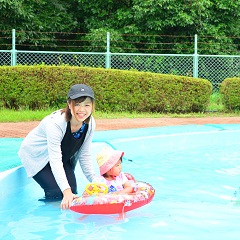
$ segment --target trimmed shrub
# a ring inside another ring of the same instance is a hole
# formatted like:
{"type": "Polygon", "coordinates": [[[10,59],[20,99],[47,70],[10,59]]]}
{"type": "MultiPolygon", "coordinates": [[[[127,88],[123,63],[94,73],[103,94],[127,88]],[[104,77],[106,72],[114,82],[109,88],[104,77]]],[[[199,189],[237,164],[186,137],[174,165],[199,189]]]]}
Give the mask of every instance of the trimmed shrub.
{"type": "Polygon", "coordinates": [[[212,85],[208,80],[189,77],[125,70],[120,70],[97,68],[66,66],[55,66],[37,65],[35,66],[18,66],[12,67],[8,66],[0,67],[0,90],[2,94],[1,100],[4,107],[18,109],[24,108],[35,109],[43,109],[51,107],[64,107],[66,103],[67,92],[72,85],[78,83],[84,83],[89,85],[93,88],[96,98],[96,109],[100,111],[112,112],[116,111],[159,112],[174,112],[178,113],[195,112],[200,112],[205,110],[209,103],[212,92],[212,85]]]}
{"type": "Polygon", "coordinates": [[[232,111],[236,110],[240,110],[240,78],[235,77],[233,78],[228,78],[223,81],[220,86],[220,92],[222,96],[222,102],[226,109],[232,111]]]}

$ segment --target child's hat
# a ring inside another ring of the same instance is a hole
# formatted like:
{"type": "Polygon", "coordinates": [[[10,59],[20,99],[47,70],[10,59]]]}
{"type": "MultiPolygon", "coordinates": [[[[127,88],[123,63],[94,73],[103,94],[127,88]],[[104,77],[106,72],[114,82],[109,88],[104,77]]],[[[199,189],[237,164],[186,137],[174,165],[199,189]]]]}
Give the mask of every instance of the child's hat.
{"type": "Polygon", "coordinates": [[[124,152],[122,151],[115,150],[111,148],[103,148],[97,155],[96,159],[100,169],[100,174],[102,175],[104,174],[112,168],[124,154],[124,152]]]}

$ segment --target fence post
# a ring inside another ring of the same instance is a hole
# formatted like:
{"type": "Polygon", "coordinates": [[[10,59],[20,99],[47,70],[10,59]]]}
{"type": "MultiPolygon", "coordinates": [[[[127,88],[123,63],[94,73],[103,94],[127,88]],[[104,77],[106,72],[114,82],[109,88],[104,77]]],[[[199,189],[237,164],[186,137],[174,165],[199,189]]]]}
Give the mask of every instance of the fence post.
{"type": "Polygon", "coordinates": [[[106,59],[106,66],[107,70],[109,68],[111,68],[111,59],[110,44],[110,34],[111,33],[107,32],[107,44],[106,59]]]}
{"type": "Polygon", "coordinates": [[[198,60],[197,45],[198,41],[197,38],[197,34],[195,34],[194,41],[194,49],[193,64],[193,77],[198,78],[198,60]]]}
{"type": "Polygon", "coordinates": [[[15,29],[12,29],[12,43],[11,58],[11,66],[16,66],[16,59],[17,51],[15,47],[15,29]]]}

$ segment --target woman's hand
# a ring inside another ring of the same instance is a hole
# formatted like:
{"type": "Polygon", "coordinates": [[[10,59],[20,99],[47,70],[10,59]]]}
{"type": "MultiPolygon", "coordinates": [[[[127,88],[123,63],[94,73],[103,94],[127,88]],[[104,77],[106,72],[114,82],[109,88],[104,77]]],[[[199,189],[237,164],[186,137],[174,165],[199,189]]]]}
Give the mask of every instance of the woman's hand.
{"type": "Polygon", "coordinates": [[[71,189],[69,188],[63,191],[63,198],[61,204],[61,209],[65,210],[69,208],[71,206],[73,199],[77,198],[78,196],[72,193],[71,189]]]}

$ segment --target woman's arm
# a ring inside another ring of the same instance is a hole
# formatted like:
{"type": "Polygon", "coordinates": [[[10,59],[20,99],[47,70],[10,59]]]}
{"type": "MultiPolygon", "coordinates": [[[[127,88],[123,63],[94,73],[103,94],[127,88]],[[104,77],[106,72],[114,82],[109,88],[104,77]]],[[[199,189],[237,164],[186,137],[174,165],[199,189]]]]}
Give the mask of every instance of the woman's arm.
{"type": "Polygon", "coordinates": [[[79,161],[81,168],[84,174],[90,183],[91,182],[95,176],[95,172],[93,167],[92,156],[92,140],[96,125],[95,121],[93,117],[91,117],[91,119],[89,123],[88,131],[85,138],[84,142],[79,152],[74,156],[75,160],[73,161],[79,161]]]}

